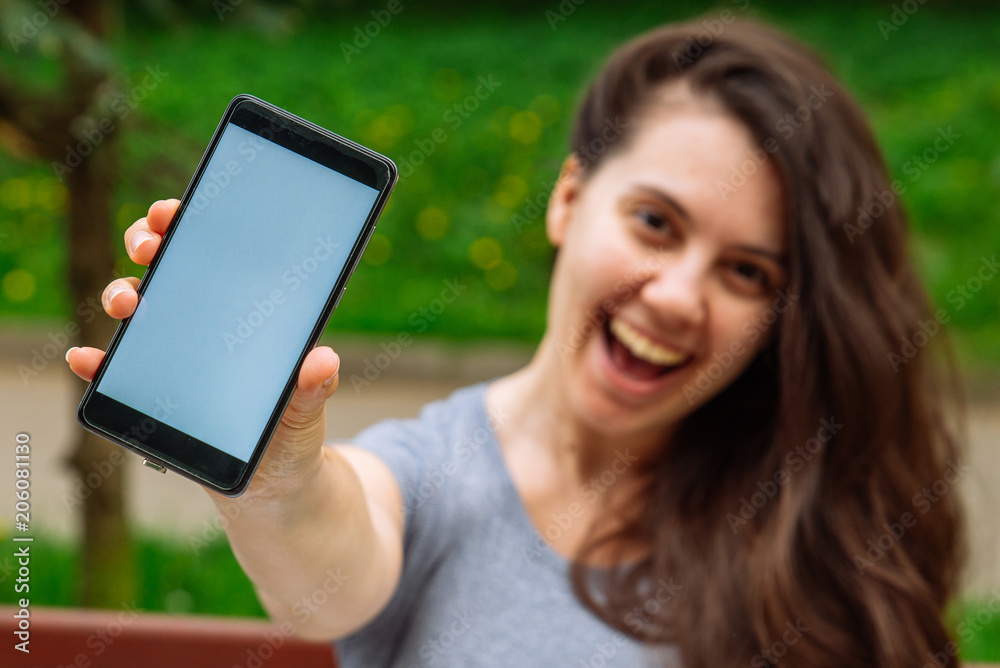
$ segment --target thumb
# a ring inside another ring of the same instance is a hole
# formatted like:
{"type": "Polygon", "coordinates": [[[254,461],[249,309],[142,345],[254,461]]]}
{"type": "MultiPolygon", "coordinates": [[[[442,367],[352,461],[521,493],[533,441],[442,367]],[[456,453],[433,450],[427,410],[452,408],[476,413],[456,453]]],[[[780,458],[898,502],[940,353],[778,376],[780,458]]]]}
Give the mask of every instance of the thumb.
{"type": "Polygon", "coordinates": [[[292,426],[301,426],[315,422],[323,414],[326,400],[335,392],[339,384],[339,356],[329,346],[322,346],[314,349],[306,356],[299,374],[297,386],[281,421],[292,426]]]}
{"type": "Polygon", "coordinates": [[[268,448],[268,454],[275,460],[279,468],[293,467],[310,458],[312,454],[318,453],[325,438],[326,424],[325,402],[337,389],[339,378],[339,357],[331,348],[324,346],[316,348],[309,353],[303,363],[296,388],[268,448]]]}

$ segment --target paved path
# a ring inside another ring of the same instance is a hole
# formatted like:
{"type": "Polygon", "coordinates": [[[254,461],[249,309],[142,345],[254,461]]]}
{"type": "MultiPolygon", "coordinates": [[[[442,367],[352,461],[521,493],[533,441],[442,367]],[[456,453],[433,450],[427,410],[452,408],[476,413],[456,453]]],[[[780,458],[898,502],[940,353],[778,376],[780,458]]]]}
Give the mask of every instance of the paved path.
{"type": "MultiPolygon", "coordinates": [[[[43,351],[45,333],[22,336],[0,333],[0,438],[11,444],[17,431],[29,432],[32,444],[32,527],[58,536],[75,536],[77,531],[73,489],[65,462],[76,434],[75,410],[85,386],[70,373],[60,357],[46,364],[38,375],[23,381],[16,369],[31,360],[33,350],[43,351]]],[[[461,348],[414,344],[389,364],[369,386],[355,389],[350,382],[351,375],[364,373],[366,359],[375,362],[379,343],[347,340],[333,343],[344,361],[340,389],[329,403],[328,438],[348,438],[379,418],[415,416],[424,402],[445,396],[456,388],[478,380],[495,377],[526,362],[529,353],[523,349],[480,345],[461,348]]],[[[1000,397],[991,402],[979,401],[970,407],[968,460],[971,465],[958,486],[969,508],[971,554],[967,588],[971,591],[986,592],[995,587],[1000,596],[1000,483],[1000,397]]],[[[193,484],[172,474],[162,475],[141,466],[137,457],[129,455],[123,465],[127,478],[128,505],[134,525],[141,531],[188,537],[212,531],[215,514],[210,499],[193,484]]],[[[13,457],[6,455],[0,461],[0,534],[9,532],[13,518],[13,457]]],[[[1,452],[10,453],[13,449],[5,446],[1,452]]]]}

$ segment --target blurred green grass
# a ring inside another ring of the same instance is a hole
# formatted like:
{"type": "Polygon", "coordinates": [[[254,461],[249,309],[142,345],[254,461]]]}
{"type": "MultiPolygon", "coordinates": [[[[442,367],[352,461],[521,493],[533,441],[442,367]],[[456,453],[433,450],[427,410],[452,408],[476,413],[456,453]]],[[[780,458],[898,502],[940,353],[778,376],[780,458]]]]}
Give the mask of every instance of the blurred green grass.
{"type": "MultiPolygon", "coordinates": [[[[136,566],[138,573],[137,595],[134,601],[123,601],[122,605],[144,611],[183,614],[203,614],[242,617],[265,617],[264,613],[256,599],[253,587],[238,565],[225,538],[220,536],[195,548],[192,544],[176,539],[140,535],[135,542],[136,566]]],[[[75,587],[78,555],[74,547],[62,540],[40,536],[32,543],[31,582],[31,605],[64,607],[76,604],[75,587]]],[[[995,599],[969,599],[953,605],[948,615],[953,636],[960,645],[962,659],[966,661],[1000,661],[1000,615],[995,599]]],[[[0,586],[0,604],[14,604],[19,596],[11,586],[0,586]]],[[[7,572],[12,560],[8,555],[6,563],[0,559],[0,584],[14,576],[7,572]]]]}
{"type": "MultiPolygon", "coordinates": [[[[176,613],[260,617],[266,616],[258,602],[252,585],[240,567],[223,535],[196,547],[178,538],[146,535],[136,538],[133,545],[136,574],[136,595],[133,601],[122,601],[119,607],[131,606],[140,610],[176,613]]],[[[26,595],[33,606],[65,607],[78,605],[77,580],[79,553],[77,547],[66,540],[40,535],[31,543],[30,592],[16,593],[13,586],[0,586],[0,604],[11,604],[26,595]]],[[[12,583],[16,575],[16,559],[5,557],[0,560],[0,583],[12,583]]]]}
{"type": "MultiPolygon", "coordinates": [[[[615,3],[582,4],[553,30],[542,7],[499,9],[489,4],[459,11],[408,6],[348,62],[340,44],[354,40],[354,28],[372,19],[364,10],[291,21],[292,29],[263,32],[235,12],[221,25],[213,13],[166,30],[148,20],[127,20],[114,49],[134,86],[151,66],[169,74],[124,122],[121,181],[115,205],[117,230],[122,232],[154,199],[180,196],[229,98],[248,91],[386,154],[401,164],[439,127],[448,135],[396,189],[364,260],[331,323],[331,330],[389,334],[406,332],[459,339],[494,338],[534,342],[543,331],[550,256],[539,211],[564,155],[573,109],[584,84],[616,44],[661,22],[700,15],[705,5],[641,2],[623,11],[615,3]],[[418,314],[440,294],[448,278],[468,286],[455,305],[432,319],[418,314]],[[447,112],[474,92],[480,77],[491,77],[501,85],[463,119],[447,112]]],[[[914,231],[913,251],[936,305],[950,310],[959,356],[968,365],[1000,366],[1000,290],[991,282],[959,307],[948,300],[1000,246],[1000,68],[1000,23],[996,9],[924,6],[886,40],[876,22],[890,19],[889,6],[845,7],[836,3],[759,2],[746,11],[726,2],[703,15],[712,19],[724,8],[781,25],[823,54],[870,113],[893,176],[903,182],[914,231]],[[947,127],[960,138],[924,171],[913,161],[947,127]]],[[[0,155],[0,255],[0,322],[72,316],[64,275],[66,253],[63,193],[49,165],[26,165],[0,155]]],[[[119,271],[141,274],[120,249],[119,271]]],[[[43,80],[46,64],[35,65],[43,80]]]]}

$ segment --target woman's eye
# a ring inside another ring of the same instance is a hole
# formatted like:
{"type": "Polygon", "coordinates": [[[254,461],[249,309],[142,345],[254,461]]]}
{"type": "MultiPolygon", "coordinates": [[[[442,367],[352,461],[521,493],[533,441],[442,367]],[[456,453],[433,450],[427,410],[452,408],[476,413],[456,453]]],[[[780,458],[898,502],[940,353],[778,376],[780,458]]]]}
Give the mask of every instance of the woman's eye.
{"type": "Polygon", "coordinates": [[[635,212],[635,216],[647,226],[653,229],[662,231],[668,227],[668,223],[666,217],[654,211],[642,209],[640,209],[635,212]]]}
{"type": "Polygon", "coordinates": [[[767,274],[759,267],[753,264],[747,263],[736,263],[733,267],[733,271],[744,281],[762,286],[766,286],[768,279],[767,274]]]}

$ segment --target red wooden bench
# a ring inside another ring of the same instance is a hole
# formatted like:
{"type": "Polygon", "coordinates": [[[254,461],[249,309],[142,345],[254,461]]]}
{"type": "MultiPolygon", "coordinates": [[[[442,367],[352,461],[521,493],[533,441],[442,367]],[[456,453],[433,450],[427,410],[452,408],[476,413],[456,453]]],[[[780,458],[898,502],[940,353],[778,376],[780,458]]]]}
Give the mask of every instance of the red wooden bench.
{"type": "Polygon", "coordinates": [[[262,620],[198,616],[178,616],[128,611],[108,611],[30,607],[28,654],[15,649],[19,620],[14,617],[19,608],[0,605],[0,665],[21,668],[334,668],[338,665],[331,645],[306,642],[283,633],[279,627],[262,620]]]}
{"type": "MultiPolygon", "coordinates": [[[[25,668],[337,668],[338,663],[330,645],[305,642],[285,634],[275,625],[259,620],[198,616],[176,616],[163,614],[34,607],[30,609],[30,653],[26,654],[16,650],[18,622],[14,615],[18,608],[0,605],[0,665],[25,668]]],[[[963,664],[964,668],[998,668],[998,664],[963,664]]]]}

